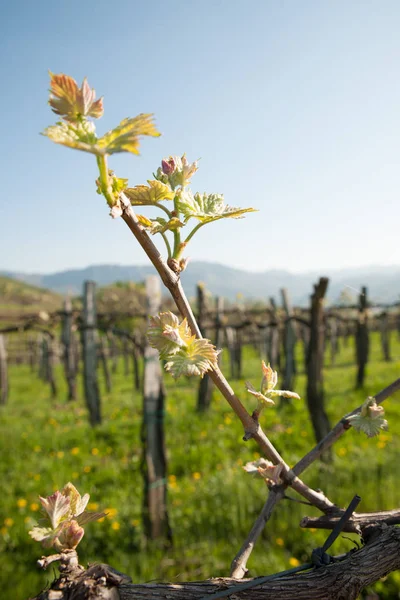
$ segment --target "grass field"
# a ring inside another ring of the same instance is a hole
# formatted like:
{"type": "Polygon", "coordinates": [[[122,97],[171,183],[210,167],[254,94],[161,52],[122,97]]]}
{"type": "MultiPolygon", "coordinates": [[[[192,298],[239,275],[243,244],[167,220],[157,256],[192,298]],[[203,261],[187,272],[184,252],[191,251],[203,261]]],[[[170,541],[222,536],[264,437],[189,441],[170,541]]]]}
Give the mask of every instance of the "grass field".
{"type": "MultiPolygon", "coordinates": [[[[1,598],[24,600],[38,592],[53,575],[37,571],[35,561],[43,553],[40,545],[30,539],[27,532],[39,515],[38,495],[48,495],[71,480],[81,493],[91,493],[90,509],[105,509],[109,515],[103,522],[89,524],[79,548],[81,563],[104,561],[131,575],[134,581],[199,579],[229,574],[230,564],[265,501],[266,488],[264,483],[247,475],[240,466],[259,456],[254,442],[243,443],[240,424],[223,398],[215,392],[210,412],[200,416],[195,410],[197,382],[186,380],[175,382],[167,375],[166,431],[169,467],[169,507],[175,546],[166,552],[155,544],[146,544],[141,531],[142,482],[139,469],[140,453],[141,396],[133,388],[133,376],[124,376],[122,364],[113,379],[113,392],[107,395],[101,379],[104,424],[94,430],[89,426],[82,396],[76,403],[65,403],[66,388],[60,366],[57,372],[60,393],[58,401],[51,401],[49,388],[26,366],[10,368],[10,400],[0,411],[0,430],[2,498],[0,505],[1,598]]],[[[310,486],[322,488],[338,505],[346,506],[356,492],[362,497],[360,512],[400,507],[399,467],[400,397],[396,396],[384,402],[390,430],[371,440],[351,429],[334,448],[333,464],[315,463],[302,477],[310,486]]],[[[323,543],[328,533],[298,528],[302,516],[318,514],[314,509],[285,500],[278,508],[249,560],[250,575],[269,574],[308,561],[312,550],[323,543]]],[[[335,366],[325,369],[326,404],[333,425],[341,417],[399,376],[400,343],[393,334],[393,362],[382,363],[379,338],[374,334],[365,390],[355,392],[354,346],[342,347],[335,366]]],[[[314,443],[305,403],[301,400],[263,411],[262,426],[288,463],[293,465],[314,443]]],[[[231,382],[250,411],[254,407],[251,396],[244,392],[244,379],[258,385],[261,376],[259,358],[251,347],[245,349],[243,380],[231,382]]],[[[397,573],[374,587],[382,598],[399,598],[400,578],[397,573]]],[[[334,554],[350,550],[354,545],[351,540],[341,538],[332,549],[334,554]]],[[[305,377],[299,374],[295,390],[304,395],[305,377]]],[[[222,366],[228,366],[227,356],[223,355],[222,366]]]]}

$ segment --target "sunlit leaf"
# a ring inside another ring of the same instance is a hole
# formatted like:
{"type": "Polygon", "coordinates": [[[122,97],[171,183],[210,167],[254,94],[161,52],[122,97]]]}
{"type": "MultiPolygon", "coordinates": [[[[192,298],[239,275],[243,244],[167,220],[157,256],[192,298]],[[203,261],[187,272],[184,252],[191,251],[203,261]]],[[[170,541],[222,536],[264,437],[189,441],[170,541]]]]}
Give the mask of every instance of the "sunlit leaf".
{"type": "Polygon", "coordinates": [[[360,413],[345,418],[352,425],[355,430],[365,433],[369,437],[373,437],[379,434],[381,430],[387,430],[388,426],[387,420],[384,417],[384,411],[383,407],[377,404],[375,398],[369,396],[362,406],[360,413]]]}
{"type": "Polygon", "coordinates": [[[127,188],[123,191],[129,199],[132,205],[149,205],[154,204],[163,200],[169,200],[174,198],[175,192],[171,190],[170,186],[159,181],[155,180],[148,180],[148,186],[144,185],[139,185],[132,188],[127,188]]]}
{"type": "Polygon", "coordinates": [[[300,399],[300,397],[297,393],[286,390],[270,390],[272,391],[268,392],[268,396],[271,398],[277,397],[281,397],[293,399],[300,399]]]}
{"type": "Polygon", "coordinates": [[[263,377],[261,382],[260,391],[257,391],[249,381],[245,383],[246,388],[249,393],[256,397],[259,402],[259,407],[262,409],[264,405],[275,405],[274,398],[281,397],[296,399],[300,399],[300,396],[294,392],[286,390],[276,390],[274,389],[278,381],[278,373],[272,369],[269,364],[267,366],[263,360],[262,363],[262,367],[263,377]]]}
{"type": "Polygon", "coordinates": [[[261,385],[261,392],[264,393],[272,389],[276,386],[278,380],[278,376],[277,372],[272,369],[269,364],[267,366],[263,360],[262,363],[263,379],[261,385]]]}
{"type": "Polygon", "coordinates": [[[61,492],[65,497],[69,498],[70,502],[70,508],[71,516],[77,516],[83,513],[90,498],[90,495],[86,493],[82,498],[78,491],[72,483],[68,482],[64,487],[61,492]]]}
{"type": "Polygon", "coordinates": [[[95,90],[90,88],[86,78],[84,79],[80,90],[74,79],[64,74],[56,74],[50,73],[50,96],[49,103],[54,113],[69,121],[73,122],[77,121],[82,117],[89,117],[98,118],[102,116],[103,112],[103,99],[101,98],[95,101],[95,90]]]}
{"type": "Polygon", "coordinates": [[[45,498],[39,497],[41,503],[47,514],[53,528],[54,529],[56,528],[66,515],[70,514],[70,498],[65,496],[57,490],[55,493],[45,498]]]}
{"type": "Polygon", "coordinates": [[[141,114],[133,118],[126,118],[115,128],[107,133],[98,140],[98,146],[108,154],[112,154],[122,152],[130,152],[134,154],[139,154],[139,137],[144,135],[156,137],[160,135],[153,122],[153,115],[149,114],[141,114]]]}
{"type": "Polygon", "coordinates": [[[217,362],[218,353],[215,347],[206,339],[197,339],[193,336],[186,346],[182,348],[174,355],[169,357],[169,361],[165,364],[165,369],[176,379],[183,375],[188,376],[198,376],[203,377],[204,374],[215,366],[217,362]]]}
{"type": "Polygon", "coordinates": [[[250,382],[246,381],[245,386],[248,392],[257,398],[258,401],[267,405],[274,405],[275,403],[272,399],[266,396],[260,392],[256,390],[250,382]]]}
{"type": "Polygon", "coordinates": [[[155,176],[157,180],[167,183],[169,183],[173,190],[178,186],[184,187],[190,183],[192,175],[198,170],[198,165],[197,160],[190,164],[188,161],[185,154],[181,157],[177,156],[170,156],[162,160],[161,167],[159,167],[155,176]]]}
{"type": "Polygon", "coordinates": [[[284,465],[280,464],[275,465],[271,462],[261,457],[260,459],[246,463],[243,467],[244,470],[249,473],[258,477],[262,478],[268,482],[274,483],[276,484],[280,483],[280,476],[284,465]]]}
{"type": "Polygon", "coordinates": [[[280,464],[275,465],[271,464],[264,467],[259,466],[259,472],[262,478],[269,482],[277,484],[281,483],[280,477],[284,466],[280,464]]]}
{"type": "Polygon", "coordinates": [[[95,154],[101,153],[96,145],[97,139],[95,132],[95,127],[93,123],[87,121],[82,123],[70,124],[60,122],[55,125],[49,127],[44,130],[43,134],[56,143],[75,149],[95,154]]]}
{"type": "Polygon", "coordinates": [[[174,231],[184,226],[184,225],[178,218],[174,217],[169,220],[159,217],[153,220],[146,217],[142,215],[137,215],[138,220],[143,227],[150,233],[153,235],[157,233],[163,233],[169,230],[174,231]]]}
{"type": "Polygon", "coordinates": [[[29,531],[29,535],[36,541],[42,542],[48,540],[52,537],[53,537],[54,531],[51,527],[43,527],[35,526],[29,531]]]}
{"type": "Polygon", "coordinates": [[[256,211],[252,208],[248,208],[244,209],[231,207],[225,204],[223,195],[219,194],[194,194],[189,190],[185,190],[181,192],[178,201],[178,209],[184,216],[186,221],[193,217],[204,223],[215,221],[224,218],[241,218],[246,213],[256,211]]]}
{"type": "Polygon", "coordinates": [[[147,331],[147,334],[150,345],[158,350],[160,354],[160,358],[164,359],[177,352],[191,340],[191,333],[185,318],[182,322],[172,313],[168,311],[150,318],[150,325],[147,331]]]}
{"type": "Polygon", "coordinates": [[[101,512],[97,513],[93,512],[86,512],[86,511],[78,515],[76,519],[80,526],[90,522],[96,521],[107,516],[107,512],[101,512]]]}

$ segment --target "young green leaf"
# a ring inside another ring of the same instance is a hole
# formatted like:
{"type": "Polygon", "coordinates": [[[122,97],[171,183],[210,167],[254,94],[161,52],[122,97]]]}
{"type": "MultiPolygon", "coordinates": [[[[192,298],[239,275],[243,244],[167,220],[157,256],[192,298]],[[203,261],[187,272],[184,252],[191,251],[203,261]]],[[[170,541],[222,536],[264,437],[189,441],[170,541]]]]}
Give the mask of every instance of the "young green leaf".
{"type": "Polygon", "coordinates": [[[45,498],[41,497],[39,499],[43,507],[46,512],[51,524],[53,529],[54,529],[59,525],[61,521],[66,519],[67,515],[71,514],[70,502],[70,498],[63,494],[57,491],[55,493],[45,498]]]}
{"type": "Polygon", "coordinates": [[[224,218],[241,218],[246,213],[256,211],[252,208],[246,208],[244,209],[231,207],[225,204],[223,195],[219,194],[201,194],[197,193],[193,195],[192,190],[183,190],[180,194],[178,201],[178,210],[185,216],[185,222],[193,217],[204,223],[215,221],[224,218]]]}
{"type": "Polygon", "coordinates": [[[189,342],[175,354],[169,357],[169,361],[165,365],[165,369],[176,379],[183,375],[190,376],[198,376],[202,377],[205,373],[213,368],[217,363],[218,352],[214,346],[206,339],[198,339],[193,335],[189,342]]]}
{"type": "Polygon", "coordinates": [[[365,433],[369,437],[373,437],[379,434],[382,429],[385,430],[389,427],[386,419],[384,419],[384,411],[383,407],[377,404],[374,397],[368,397],[362,406],[360,413],[347,417],[347,421],[352,425],[355,430],[365,433]]]}
{"type": "Polygon", "coordinates": [[[87,493],[82,497],[74,485],[69,481],[64,487],[61,493],[70,500],[70,511],[71,515],[76,516],[80,515],[85,509],[88,502],[90,498],[89,494],[87,493]]]}
{"type": "Polygon", "coordinates": [[[150,318],[150,325],[148,329],[147,334],[150,345],[158,350],[160,354],[160,358],[164,359],[176,353],[191,340],[191,333],[185,318],[182,322],[172,313],[168,311],[150,318]]]}
{"type": "Polygon", "coordinates": [[[281,483],[280,477],[282,472],[283,466],[282,464],[275,465],[271,462],[261,457],[260,459],[246,463],[243,467],[245,471],[251,474],[262,478],[268,482],[266,483],[272,483],[277,484],[281,483]]]}
{"type": "Polygon", "coordinates": [[[29,533],[34,540],[41,542],[45,548],[54,547],[59,551],[75,548],[84,535],[83,524],[100,519],[107,515],[104,513],[92,513],[84,511],[91,496],[85,494],[82,498],[78,491],[72,483],[67,483],[61,492],[57,490],[55,493],[45,498],[39,497],[41,503],[47,514],[46,518],[50,521],[51,527],[34,526],[29,533]]]}
{"type": "Polygon", "coordinates": [[[140,223],[149,233],[153,235],[157,233],[164,233],[169,230],[174,231],[179,229],[185,225],[178,219],[179,218],[174,217],[167,221],[165,218],[159,217],[153,220],[149,219],[142,215],[137,215],[138,220],[140,223]]]}
{"type": "Polygon", "coordinates": [[[95,127],[93,123],[88,121],[81,121],[83,122],[69,123],[59,122],[55,125],[47,127],[44,131],[43,134],[56,143],[72,148],[98,155],[102,153],[98,148],[96,144],[97,140],[95,133],[95,127]]]}
{"type": "Polygon", "coordinates": [[[112,154],[122,152],[128,152],[139,155],[139,136],[147,136],[158,137],[160,135],[153,122],[153,114],[140,114],[133,118],[126,118],[114,129],[110,131],[98,140],[98,147],[107,154],[112,154]]]}
{"type": "Polygon", "coordinates": [[[183,188],[190,183],[192,175],[198,170],[197,160],[190,164],[188,161],[184,153],[182,157],[176,156],[170,156],[162,160],[161,167],[159,167],[155,176],[156,179],[164,183],[168,183],[174,191],[179,186],[183,188]]]}
{"type": "Polygon", "coordinates": [[[168,185],[156,180],[148,180],[148,186],[144,185],[139,185],[132,188],[125,188],[124,193],[128,198],[132,205],[151,205],[164,200],[170,200],[174,198],[175,194],[168,185]]]}
{"type": "Polygon", "coordinates": [[[263,360],[262,365],[263,377],[261,382],[260,391],[257,391],[250,382],[245,382],[245,385],[248,392],[257,398],[258,402],[258,412],[268,405],[275,405],[274,398],[278,397],[282,397],[296,399],[300,399],[300,397],[297,393],[286,390],[276,390],[274,389],[277,384],[278,380],[277,372],[272,369],[269,364],[267,366],[263,360]]]}

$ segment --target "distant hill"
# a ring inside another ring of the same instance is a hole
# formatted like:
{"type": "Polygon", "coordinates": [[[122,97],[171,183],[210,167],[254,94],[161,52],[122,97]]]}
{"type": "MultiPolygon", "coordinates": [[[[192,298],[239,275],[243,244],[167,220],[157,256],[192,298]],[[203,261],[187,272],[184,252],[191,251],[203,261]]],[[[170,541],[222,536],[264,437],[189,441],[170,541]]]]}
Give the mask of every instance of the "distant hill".
{"type": "Polygon", "coordinates": [[[61,309],[63,300],[62,296],[55,292],[32,285],[18,279],[0,276],[0,315],[12,317],[15,314],[20,315],[23,313],[32,313],[41,311],[50,312],[61,309]]]}
{"type": "MultiPolygon", "coordinates": [[[[198,282],[202,281],[213,295],[220,295],[233,300],[241,293],[245,298],[264,300],[274,295],[279,300],[279,291],[283,286],[288,289],[292,302],[297,305],[308,305],[313,283],[321,276],[329,276],[328,299],[336,303],[342,290],[345,289],[356,298],[359,289],[364,285],[368,286],[370,299],[377,302],[392,302],[400,299],[400,266],[381,267],[375,266],[354,269],[330,270],[297,274],[282,270],[271,270],[255,273],[215,263],[193,261],[189,263],[187,270],[182,275],[182,282],[187,294],[193,297],[198,282]]],[[[84,280],[95,280],[100,287],[120,281],[142,282],[147,275],[156,273],[152,265],[146,266],[96,265],[86,268],[70,270],[49,274],[33,274],[10,272],[0,272],[2,275],[61,293],[81,294],[84,280]]]]}

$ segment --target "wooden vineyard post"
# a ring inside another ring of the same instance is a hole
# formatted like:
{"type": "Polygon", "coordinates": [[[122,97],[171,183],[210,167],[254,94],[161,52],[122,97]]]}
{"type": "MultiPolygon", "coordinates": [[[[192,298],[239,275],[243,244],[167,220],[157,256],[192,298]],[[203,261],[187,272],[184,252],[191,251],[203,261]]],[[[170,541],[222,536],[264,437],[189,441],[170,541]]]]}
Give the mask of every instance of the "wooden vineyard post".
{"type": "Polygon", "coordinates": [[[108,354],[111,360],[111,370],[114,375],[117,372],[118,366],[118,350],[116,342],[115,336],[112,331],[108,331],[107,333],[108,347],[109,349],[108,354]]]}
{"type": "Polygon", "coordinates": [[[64,310],[62,326],[62,333],[61,337],[63,346],[63,356],[64,368],[68,389],[68,401],[76,400],[76,391],[77,357],[75,351],[75,345],[73,337],[73,323],[72,304],[71,300],[68,296],[64,302],[64,310]]]}
{"type": "MultiPolygon", "coordinates": [[[[144,481],[143,518],[144,532],[148,539],[159,539],[166,543],[170,543],[172,538],[167,509],[167,465],[164,438],[164,407],[165,395],[162,377],[161,366],[157,349],[151,347],[146,341],[144,353],[144,384],[143,407],[143,418],[141,435],[143,450],[141,468],[144,481]]],[[[161,290],[159,278],[155,276],[148,276],[146,280],[147,309],[149,315],[155,315],[159,312],[161,305],[161,290]]]]}
{"type": "Polygon", "coordinates": [[[317,442],[321,441],[330,430],[329,421],[324,408],[323,372],[324,350],[324,316],[323,301],[328,285],[329,279],[322,277],[317,284],[314,285],[314,292],[311,297],[310,334],[307,363],[307,402],[316,440],[317,442]]]}
{"type": "Polygon", "coordinates": [[[44,332],[41,340],[40,349],[40,356],[39,377],[50,384],[52,398],[57,397],[57,389],[54,377],[54,355],[53,338],[49,332],[44,332]]]}
{"type": "MultiPolygon", "coordinates": [[[[197,410],[201,412],[207,410],[211,404],[212,392],[212,382],[207,373],[200,380],[198,389],[197,406],[197,410]]],[[[205,336],[204,325],[204,321],[206,310],[206,306],[205,289],[204,284],[197,284],[197,307],[198,311],[197,320],[202,335],[205,336]]]]}
{"type": "Polygon", "coordinates": [[[36,341],[33,337],[29,337],[28,342],[29,364],[30,364],[31,372],[34,372],[37,360],[37,345],[36,341]]]}
{"type": "Polygon", "coordinates": [[[84,285],[84,301],[82,331],[83,361],[83,373],[85,398],[89,413],[89,419],[92,426],[96,425],[101,423],[101,414],[100,397],[96,371],[97,363],[97,350],[96,319],[95,290],[96,284],[92,281],[86,281],[84,285]]]}
{"type": "Polygon", "coordinates": [[[338,351],[338,345],[339,327],[337,318],[333,315],[329,320],[329,336],[330,342],[331,362],[331,366],[334,366],[336,358],[338,351]]]}
{"type": "Polygon", "coordinates": [[[285,359],[283,389],[288,390],[293,390],[295,374],[296,374],[295,352],[296,336],[296,331],[295,324],[292,317],[294,316],[293,310],[289,300],[288,292],[286,288],[281,289],[282,302],[285,315],[285,321],[283,345],[284,349],[285,359]]]}
{"type": "Polygon", "coordinates": [[[44,334],[41,334],[38,338],[39,357],[38,368],[38,377],[43,380],[46,381],[47,365],[47,346],[44,334]]]}
{"type": "Polygon", "coordinates": [[[381,345],[382,349],[383,357],[386,362],[390,362],[391,358],[390,353],[390,330],[389,315],[388,311],[384,311],[380,316],[379,320],[381,340],[381,345]]]}
{"type": "Polygon", "coordinates": [[[48,332],[45,337],[47,349],[47,364],[46,379],[50,385],[52,398],[56,398],[57,394],[57,388],[55,380],[54,372],[55,360],[55,340],[53,336],[48,332]]]}
{"type": "Polygon", "coordinates": [[[231,379],[239,379],[241,376],[241,340],[238,326],[237,327],[228,326],[225,330],[225,335],[230,357],[231,375],[231,379]]]}
{"type": "Polygon", "coordinates": [[[143,354],[143,353],[136,343],[133,343],[132,352],[133,371],[134,381],[134,390],[140,390],[142,386],[141,383],[140,372],[139,359],[143,354]]]}
{"type": "Polygon", "coordinates": [[[275,300],[272,296],[270,299],[271,309],[271,325],[269,331],[269,341],[268,356],[268,360],[272,369],[279,369],[280,365],[279,338],[279,326],[277,314],[277,308],[275,300]]]}
{"type": "Polygon", "coordinates": [[[108,340],[109,338],[103,335],[99,337],[98,348],[98,352],[99,358],[103,367],[106,389],[109,394],[112,389],[112,385],[108,360],[109,354],[108,340]]]}
{"type": "Polygon", "coordinates": [[[127,376],[129,375],[129,359],[130,355],[129,350],[129,346],[128,339],[124,336],[123,343],[123,351],[124,371],[124,375],[127,376]]]}
{"type": "Polygon", "coordinates": [[[307,324],[302,323],[300,327],[300,335],[303,348],[304,366],[304,370],[307,374],[308,354],[309,350],[310,334],[310,326],[306,325],[307,324]]]}
{"type": "MultiPolygon", "coordinates": [[[[223,318],[224,308],[224,297],[216,297],[216,309],[215,332],[215,345],[217,349],[221,349],[223,344],[224,331],[222,322],[223,318]]],[[[220,363],[220,354],[218,360],[220,363]]]]}
{"type": "Polygon", "coordinates": [[[369,351],[368,313],[367,310],[368,305],[367,296],[367,288],[363,286],[359,298],[359,306],[358,319],[356,325],[356,355],[358,370],[357,368],[356,389],[363,387],[365,376],[365,369],[368,361],[369,351]]]}
{"type": "Polygon", "coordinates": [[[8,395],[8,379],[7,360],[7,356],[4,335],[0,334],[0,405],[4,405],[7,403],[8,395]]]}

